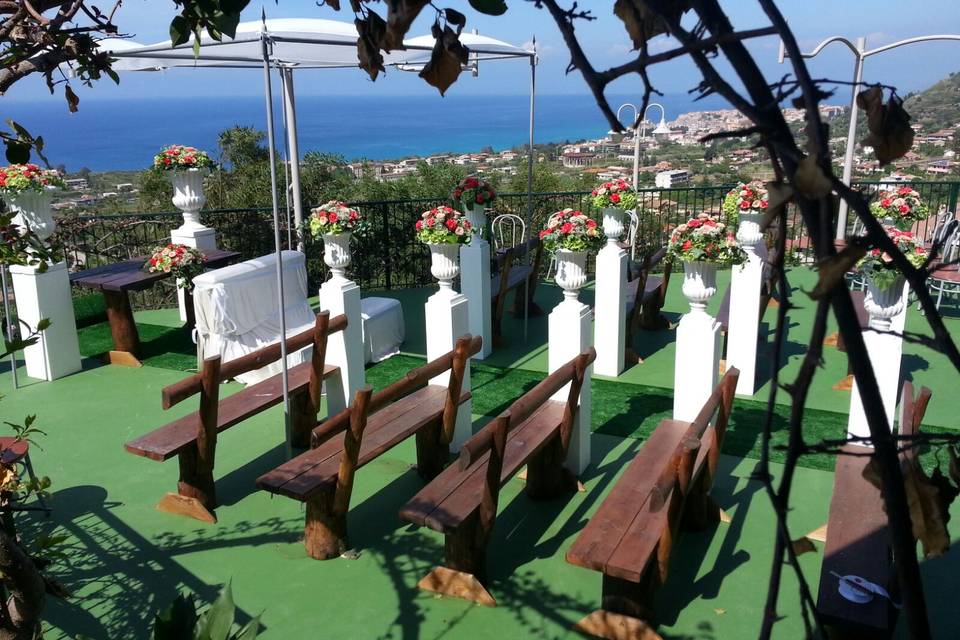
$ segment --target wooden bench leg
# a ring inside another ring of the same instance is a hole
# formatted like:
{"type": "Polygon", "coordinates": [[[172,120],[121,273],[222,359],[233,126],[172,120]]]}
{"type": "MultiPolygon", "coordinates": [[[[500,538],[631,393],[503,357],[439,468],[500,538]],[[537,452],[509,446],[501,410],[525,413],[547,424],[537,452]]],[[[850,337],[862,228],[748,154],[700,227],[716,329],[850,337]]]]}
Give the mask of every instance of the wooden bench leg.
{"type": "Polygon", "coordinates": [[[584,634],[610,640],[663,640],[650,623],[652,612],[649,604],[652,600],[653,592],[658,586],[655,571],[648,571],[642,583],[634,583],[606,575],[603,576],[603,592],[602,609],[596,610],[581,620],[574,629],[584,634]]]}
{"type": "Polygon", "coordinates": [[[316,496],[306,501],[306,518],[304,536],[304,543],[308,555],[314,559],[323,560],[339,557],[348,547],[346,513],[339,514],[335,513],[333,506],[335,494],[335,487],[322,491],[316,496]]]}
{"type": "Polygon", "coordinates": [[[438,420],[421,428],[415,435],[417,462],[417,472],[420,477],[428,481],[436,477],[446,466],[449,461],[449,445],[442,441],[442,422],[438,420]]]}
{"type": "Polygon", "coordinates": [[[575,491],[577,487],[577,481],[573,475],[564,465],[564,456],[561,442],[559,437],[553,437],[544,445],[542,449],[527,461],[526,492],[533,499],[551,499],[570,491],[575,491]]]}
{"type": "Polygon", "coordinates": [[[487,606],[496,606],[496,601],[484,585],[487,581],[487,551],[488,537],[482,531],[479,515],[475,513],[455,531],[445,535],[445,566],[435,568],[417,583],[419,588],[444,595],[469,600],[487,606]]]}
{"type": "Polygon", "coordinates": [[[684,528],[690,530],[701,530],[721,521],[721,509],[709,495],[709,473],[705,470],[698,479],[686,499],[682,523],[684,528]]]}
{"type": "Polygon", "coordinates": [[[298,393],[291,396],[291,445],[300,448],[306,448],[310,447],[311,432],[317,425],[317,415],[313,410],[309,395],[305,393],[298,393]]]}
{"type": "Polygon", "coordinates": [[[200,470],[196,444],[195,443],[178,454],[180,474],[178,485],[178,493],[167,493],[157,505],[157,509],[163,512],[190,517],[212,524],[217,521],[213,511],[216,506],[215,485],[212,470],[200,470]]]}

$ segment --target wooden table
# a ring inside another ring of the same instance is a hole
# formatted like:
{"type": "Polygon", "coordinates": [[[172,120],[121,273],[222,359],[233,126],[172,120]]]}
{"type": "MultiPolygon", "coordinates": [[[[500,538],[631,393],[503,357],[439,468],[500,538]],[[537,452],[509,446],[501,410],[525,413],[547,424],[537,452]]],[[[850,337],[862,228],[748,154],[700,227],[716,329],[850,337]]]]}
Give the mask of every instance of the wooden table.
{"type": "MultiPolygon", "coordinates": [[[[70,279],[71,283],[82,287],[101,291],[105,299],[107,315],[115,348],[108,353],[109,363],[130,366],[142,366],[137,355],[139,344],[139,334],[134,320],[128,292],[148,289],[172,274],[162,272],[150,273],[142,268],[150,256],[144,256],[71,274],[70,279]]],[[[205,265],[210,268],[218,268],[226,265],[241,257],[239,252],[220,250],[205,251],[205,265]]],[[[192,295],[187,291],[186,306],[192,311],[192,295]]]]}

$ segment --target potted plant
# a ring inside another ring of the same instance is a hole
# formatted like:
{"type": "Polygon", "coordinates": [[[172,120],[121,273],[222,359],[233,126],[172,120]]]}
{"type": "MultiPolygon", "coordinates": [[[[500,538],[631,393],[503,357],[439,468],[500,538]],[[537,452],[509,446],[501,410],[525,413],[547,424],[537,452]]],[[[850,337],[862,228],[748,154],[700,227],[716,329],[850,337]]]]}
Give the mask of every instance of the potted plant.
{"type": "Polygon", "coordinates": [[[909,230],[915,222],[925,221],[929,213],[927,205],[923,202],[918,192],[908,186],[901,186],[888,189],[881,189],[876,200],[870,205],[871,213],[886,225],[892,225],[902,230],[909,230]]]}
{"type": "MultiPolygon", "coordinates": [[[[895,266],[890,255],[879,248],[872,248],[857,264],[857,269],[865,276],[867,283],[867,292],[864,302],[864,307],[869,312],[871,326],[881,330],[889,329],[892,318],[901,312],[903,307],[903,293],[905,277],[895,266]]],[[[927,253],[922,243],[912,232],[901,230],[892,225],[885,225],[885,230],[888,236],[905,256],[910,263],[917,267],[921,266],[927,259],[927,253]]]]}
{"type": "Polygon", "coordinates": [[[624,230],[624,219],[625,211],[635,209],[637,202],[637,195],[632,185],[626,181],[621,179],[605,182],[591,191],[591,200],[594,207],[601,209],[603,230],[609,244],[614,244],[620,240],[624,230]]]}
{"type": "Polygon", "coordinates": [[[177,145],[169,145],[154,157],[153,169],[166,173],[173,187],[174,193],[172,201],[175,206],[182,211],[184,220],[183,227],[200,227],[199,212],[205,202],[203,190],[203,180],[215,163],[206,152],[189,146],[177,145]]]}
{"type": "Polygon", "coordinates": [[[747,255],[727,226],[716,217],[702,212],[695,218],[691,219],[675,228],[671,235],[667,249],[668,256],[683,263],[684,267],[684,280],[681,291],[689,301],[692,311],[705,311],[706,304],[716,291],[716,268],[741,264],[747,260],[747,255]]]}
{"type": "Polygon", "coordinates": [[[418,240],[428,245],[431,252],[431,274],[438,279],[441,288],[452,290],[452,282],[459,272],[459,253],[461,245],[470,243],[472,226],[469,220],[461,213],[448,206],[442,205],[423,212],[415,224],[416,236],[418,240]]]}
{"type": "Polygon", "coordinates": [[[485,209],[496,199],[496,192],[490,184],[477,176],[468,176],[459,182],[450,195],[453,203],[460,203],[471,225],[474,234],[481,236],[486,225],[486,216],[485,209]]]}
{"type": "Polygon", "coordinates": [[[600,233],[596,221],[580,211],[569,208],[553,213],[548,220],[546,226],[540,233],[540,238],[547,250],[554,253],[556,260],[556,272],[555,281],[564,291],[565,300],[577,300],[579,290],[587,282],[586,261],[589,252],[597,250],[601,243],[600,233]]]}
{"type": "Polygon", "coordinates": [[[0,169],[0,193],[11,211],[15,213],[12,221],[21,228],[30,230],[40,241],[46,241],[55,231],[55,222],[51,213],[51,203],[53,192],[56,188],[65,186],[61,176],[56,170],[43,169],[34,164],[12,164],[0,169]]]}
{"type": "Polygon", "coordinates": [[[168,273],[174,276],[177,280],[178,287],[191,291],[193,287],[192,279],[203,272],[205,257],[198,249],[181,244],[171,243],[165,246],[159,246],[155,248],[150,257],[144,265],[144,269],[151,273],[168,273]]]}
{"type": "Polygon", "coordinates": [[[725,195],[722,207],[725,224],[730,228],[736,230],[736,236],[739,242],[743,244],[753,245],[759,242],[762,237],[760,226],[763,216],[768,206],[768,192],[764,182],[757,180],[744,183],[740,183],[725,195]]]}
{"type": "Polygon", "coordinates": [[[345,269],[351,262],[350,241],[353,233],[362,231],[363,219],[359,211],[342,202],[332,200],[310,211],[308,223],[310,232],[314,238],[323,238],[324,246],[324,261],[330,268],[334,278],[345,278],[345,269]]]}

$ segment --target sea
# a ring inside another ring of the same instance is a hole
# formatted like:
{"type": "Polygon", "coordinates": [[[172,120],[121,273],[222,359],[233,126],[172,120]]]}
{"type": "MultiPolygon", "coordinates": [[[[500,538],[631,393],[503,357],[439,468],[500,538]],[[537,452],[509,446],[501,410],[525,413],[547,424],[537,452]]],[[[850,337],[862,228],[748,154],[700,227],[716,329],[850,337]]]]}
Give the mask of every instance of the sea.
{"type": "MultiPolygon", "coordinates": [[[[298,96],[297,120],[300,154],[317,151],[342,155],[348,160],[384,160],[449,152],[464,153],[491,147],[498,151],[527,143],[530,96],[516,95],[440,96],[298,96]]],[[[212,97],[84,100],[77,113],[69,113],[62,99],[46,99],[29,102],[5,101],[0,109],[4,119],[11,118],[45,140],[45,154],[53,166],[64,165],[69,173],[85,167],[93,171],[139,170],[149,166],[156,151],[169,144],[188,144],[216,153],[218,132],[237,124],[266,129],[266,108],[262,96],[212,97]]],[[[536,98],[534,140],[538,143],[558,143],[602,136],[609,128],[591,95],[543,95],[536,98]]],[[[730,108],[716,96],[696,101],[688,94],[669,94],[658,98],[669,121],[686,112],[730,108]]],[[[614,109],[625,102],[640,102],[636,96],[610,96],[614,109]]],[[[280,146],[283,122],[279,103],[274,110],[280,146]]],[[[622,110],[625,123],[633,117],[631,108],[622,110]]],[[[648,111],[651,120],[659,119],[658,108],[648,111]]]]}

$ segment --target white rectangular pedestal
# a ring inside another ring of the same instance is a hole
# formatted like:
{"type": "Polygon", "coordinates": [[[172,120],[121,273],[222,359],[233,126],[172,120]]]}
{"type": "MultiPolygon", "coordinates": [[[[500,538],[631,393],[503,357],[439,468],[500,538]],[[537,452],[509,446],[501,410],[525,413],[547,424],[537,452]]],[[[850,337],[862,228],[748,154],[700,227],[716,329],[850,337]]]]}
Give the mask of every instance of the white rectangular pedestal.
{"type": "MultiPolygon", "coordinates": [[[[878,333],[869,329],[863,332],[863,337],[876,377],[888,423],[892,427],[899,385],[902,345],[902,338],[888,333],[878,333]]],[[[854,379],[851,391],[851,399],[848,423],[848,436],[869,437],[870,431],[856,379],[854,379]]]]}
{"type": "MultiPolygon", "coordinates": [[[[590,307],[574,299],[564,299],[549,315],[548,367],[550,374],[592,346],[593,335],[592,330],[593,315],[590,307]]],[[[576,475],[581,475],[590,463],[591,451],[591,418],[592,414],[591,383],[593,364],[587,370],[580,395],[579,408],[571,437],[567,460],[567,468],[576,475]]],[[[565,403],[569,394],[569,385],[566,385],[552,397],[565,403]]]]}
{"type": "Polygon", "coordinates": [[[601,375],[616,377],[623,371],[625,364],[626,312],[626,287],[628,252],[617,245],[609,243],[599,251],[596,260],[596,282],[594,342],[597,354],[594,366],[595,372],[601,375]]]}
{"type": "MultiPolygon", "coordinates": [[[[66,263],[62,262],[50,266],[46,272],[40,273],[34,267],[13,266],[9,268],[12,278],[18,318],[35,330],[40,320],[45,318],[52,322],[50,326],[40,334],[38,342],[26,348],[24,354],[28,376],[49,381],[77,372],[81,369],[81,358],[79,350],[75,318],[66,263]]],[[[21,334],[26,337],[28,330],[21,325],[21,334]]]]}
{"type": "Polygon", "coordinates": [[[461,269],[460,276],[462,293],[469,300],[469,332],[474,336],[482,336],[482,348],[473,358],[484,359],[492,353],[491,283],[490,262],[490,243],[476,235],[470,244],[460,246],[460,261],[461,269]]]}
{"type": "Polygon", "coordinates": [[[732,268],[726,362],[728,367],[735,367],[740,371],[735,395],[744,396],[753,396],[756,388],[757,345],[759,336],[760,292],[762,282],[763,260],[752,247],[745,247],[749,260],[743,264],[732,268]]]}
{"type": "Polygon", "coordinates": [[[340,377],[332,376],[325,381],[327,394],[328,415],[334,415],[351,404],[357,391],[365,384],[364,349],[362,334],[361,303],[361,289],[357,284],[344,278],[332,278],[321,286],[319,294],[320,310],[329,311],[331,319],[343,314],[347,316],[347,327],[343,330],[330,335],[328,339],[326,355],[326,363],[340,367],[340,377]]]}
{"type": "MultiPolygon", "coordinates": [[[[215,229],[201,226],[192,227],[182,226],[171,231],[171,243],[176,244],[181,244],[198,249],[201,251],[207,251],[217,249],[215,233],[215,229]]],[[[185,291],[182,287],[178,287],[177,297],[180,316],[181,321],[187,321],[187,316],[185,302],[185,291]]]]}
{"type": "Polygon", "coordinates": [[[721,344],[719,323],[703,310],[693,310],[683,316],[677,328],[675,370],[673,419],[691,422],[697,416],[718,382],[721,344]]]}
{"type": "MultiPolygon", "coordinates": [[[[466,296],[442,287],[439,291],[431,296],[425,304],[426,344],[427,360],[431,361],[451,351],[455,346],[457,339],[469,333],[469,311],[470,305],[466,296]]],[[[468,400],[459,407],[453,439],[450,445],[451,452],[457,452],[465,441],[472,435],[472,401],[468,400]]],[[[447,386],[449,380],[449,371],[430,379],[430,384],[447,386]]],[[[464,374],[462,391],[470,391],[470,367],[468,361],[464,374]]]]}

